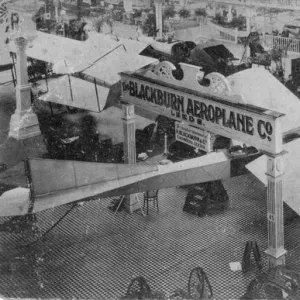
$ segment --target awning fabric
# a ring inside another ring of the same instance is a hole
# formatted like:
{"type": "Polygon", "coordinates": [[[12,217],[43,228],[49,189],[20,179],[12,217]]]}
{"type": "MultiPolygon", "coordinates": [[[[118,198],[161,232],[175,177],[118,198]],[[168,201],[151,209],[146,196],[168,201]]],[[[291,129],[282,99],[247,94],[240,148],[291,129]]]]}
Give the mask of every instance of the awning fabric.
{"type": "MultiPolygon", "coordinates": [[[[96,112],[99,112],[103,110],[105,106],[107,101],[107,97],[109,93],[109,89],[83,80],[72,76],[65,75],[60,77],[48,79],[48,86],[49,92],[39,97],[40,100],[47,101],[63,105],[66,105],[96,112]],[[98,100],[97,97],[97,92],[98,94],[98,100]]],[[[46,81],[43,80],[38,82],[40,89],[47,90],[46,81]]]]}
{"type": "MultiPolygon", "coordinates": [[[[284,145],[283,147],[288,153],[283,156],[283,166],[284,170],[283,185],[283,201],[287,204],[296,212],[300,215],[300,186],[299,182],[300,174],[300,138],[293,141],[284,145]]],[[[267,157],[268,156],[264,155],[246,165],[247,169],[251,172],[267,187],[267,178],[265,174],[267,171],[267,157]]]]}
{"type": "Polygon", "coordinates": [[[227,77],[231,85],[233,93],[242,94],[246,104],[249,104],[279,112],[285,114],[282,120],[282,132],[286,133],[294,130],[300,126],[300,119],[299,115],[300,107],[300,100],[292,93],[268,71],[262,68],[252,68],[234,74],[227,77]]]}

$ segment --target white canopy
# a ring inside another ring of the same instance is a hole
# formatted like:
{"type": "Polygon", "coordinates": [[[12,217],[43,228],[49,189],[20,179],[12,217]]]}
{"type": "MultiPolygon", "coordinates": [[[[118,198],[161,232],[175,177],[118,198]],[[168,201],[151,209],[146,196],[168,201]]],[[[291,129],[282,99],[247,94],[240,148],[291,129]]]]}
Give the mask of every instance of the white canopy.
{"type": "Polygon", "coordinates": [[[268,71],[262,68],[256,68],[254,69],[249,69],[239,72],[227,77],[231,85],[233,92],[243,95],[246,104],[250,104],[282,113],[286,115],[283,119],[282,124],[282,132],[285,133],[300,127],[300,119],[299,115],[300,109],[300,100],[281,83],[268,71]]]}
{"type": "MultiPolygon", "coordinates": [[[[52,78],[48,80],[48,86],[49,92],[39,97],[40,100],[47,101],[63,105],[66,105],[79,108],[96,112],[102,111],[106,105],[107,99],[110,89],[94,84],[72,76],[65,75],[57,78],[52,78]]],[[[39,88],[45,90],[47,89],[45,81],[38,81],[39,88]]]]}
{"type": "MultiPolygon", "coordinates": [[[[300,215],[300,186],[299,182],[300,174],[300,138],[293,141],[282,146],[285,150],[289,152],[283,156],[284,166],[283,189],[283,201],[287,204],[296,212],[300,215]]],[[[265,174],[267,171],[267,157],[268,156],[264,155],[246,165],[247,169],[251,172],[267,187],[267,178],[265,174]]]]}

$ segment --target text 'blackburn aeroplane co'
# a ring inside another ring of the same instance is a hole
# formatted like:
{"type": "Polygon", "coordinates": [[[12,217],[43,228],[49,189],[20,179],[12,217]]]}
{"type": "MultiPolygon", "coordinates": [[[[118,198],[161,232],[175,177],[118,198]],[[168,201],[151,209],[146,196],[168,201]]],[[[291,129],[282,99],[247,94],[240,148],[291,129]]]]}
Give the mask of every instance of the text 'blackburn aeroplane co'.
{"type": "MultiPolygon", "coordinates": [[[[11,186],[0,197],[0,216],[12,216],[32,214],[51,208],[73,202],[99,198],[126,195],[153,190],[225,179],[241,174],[235,169],[234,164],[243,166],[261,155],[259,147],[255,151],[247,146],[237,150],[237,155],[228,151],[211,152],[203,156],[166,165],[151,166],[64,160],[40,159],[34,158],[25,160],[23,172],[16,172],[13,168],[1,173],[0,182],[11,183],[15,180],[19,183],[11,186]]],[[[80,88],[79,80],[83,77],[78,77],[71,75],[79,73],[83,74],[85,78],[94,78],[95,94],[99,94],[98,85],[105,89],[112,87],[120,81],[119,72],[126,71],[134,71],[141,67],[139,74],[135,78],[142,78],[147,73],[149,82],[157,82],[157,75],[153,70],[158,70],[159,66],[154,64],[158,59],[139,55],[146,46],[135,41],[123,40],[109,41],[111,46],[105,49],[99,49],[99,43],[96,38],[65,48],[69,51],[56,51],[58,47],[62,49],[62,40],[55,36],[40,33],[34,44],[28,51],[28,56],[54,63],[59,60],[64,63],[55,65],[57,72],[62,74],[63,78],[54,78],[49,82],[48,91],[38,99],[73,106],[77,103],[81,108],[99,112],[105,109],[105,104],[99,104],[99,99],[94,100],[95,107],[87,107],[90,97],[89,93],[84,97],[82,92],[78,98],[71,91],[69,102],[61,103],[62,98],[53,99],[60,84],[64,91],[69,91],[72,81],[76,82],[75,86],[80,88]]],[[[246,111],[247,105],[259,107],[263,112],[274,111],[286,116],[282,128],[283,135],[293,134],[298,137],[294,130],[300,128],[298,113],[300,109],[298,99],[291,93],[267,71],[263,69],[246,69],[239,72],[234,72],[226,78],[226,86],[231,86],[226,92],[244,96],[237,99],[246,111]]],[[[182,48],[181,42],[175,54],[187,51],[189,58],[201,56],[210,65],[215,59],[213,55],[219,51],[220,45],[209,45],[203,47],[187,44],[182,48]]],[[[217,97],[218,84],[225,81],[213,79],[224,79],[223,75],[214,77],[203,70],[200,78],[209,80],[208,86],[196,83],[196,76],[192,77],[200,92],[194,97],[201,97],[197,95],[208,90],[214,94],[213,98],[217,97]]],[[[138,89],[136,85],[132,89],[129,84],[129,91],[125,82],[125,87],[136,100],[143,104],[153,102],[145,99],[150,97],[146,90],[138,89]]],[[[194,75],[200,70],[194,65],[189,67],[188,62],[174,61],[174,64],[179,64],[184,75],[194,75]]],[[[178,94],[182,93],[183,89],[188,90],[187,84],[181,81],[181,86],[177,86],[178,94]]],[[[164,83],[164,87],[170,88],[171,84],[167,78],[164,83]]],[[[219,60],[218,69],[222,67],[222,60],[219,60]]],[[[180,84],[180,79],[174,78],[174,82],[180,84]]],[[[193,102],[197,108],[197,99],[193,102]]]]}
{"type": "MultiPolygon", "coordinates": [[[[22,175],[19,168],[6,170],[0,174],[0,182],[5,183],[17,182],[0,196],[0,216],[11,216],[33,214],[51,208],[73,202],[102,198],[133,194],[147,191],[226,179],[234,176],[241,175],[240,168],[245,166],[260,179],[264,176],[267,164],[261,151],[247,146],[243,148],[236,147],[237,153],[230,151],[216,151],[195,158],[164,165],[157,165],[102,163],[78,161],[45,159],[32,158],[25,161],[22,175]],[[257,168],[257,159],[262,161],[257,168]]],[[[284,197],[284,201],[293,208],[296,212],[300,213],[296,192],[297,186],[294,181],[298,178],[300,160],[296,158],[299,154],[299,136],[300,121],[298,116],[299,100],[274,77],[267,71],[263,69],[250,69],[235,74],[227,78],[231,81],[231,86],[237,94],[243,94],[243,101],[265,108],[260,110],[268,112],[272,109],[284,113],[280,114],[287,117],[282,123],[283,149],[289,151],[286,155],[286,172],[292,172],[293,176],[285,179],[284,188],[294,192],[290,196],[284,197]]]]}

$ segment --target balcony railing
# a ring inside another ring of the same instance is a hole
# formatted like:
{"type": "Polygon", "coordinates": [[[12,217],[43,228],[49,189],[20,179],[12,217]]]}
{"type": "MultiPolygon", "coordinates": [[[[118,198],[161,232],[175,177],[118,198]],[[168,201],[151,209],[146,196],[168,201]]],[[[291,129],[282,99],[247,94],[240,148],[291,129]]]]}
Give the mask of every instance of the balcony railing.
{"type": "Polygon", "coordinates": [[[221,40],[237,43],[237,36],[236,34],[234,35],[224,32],[220,30],[216,32],[218,33],[218,35],[221,40]]]}
{"type": "Polygon", "coordinates": [[[226,28],[217,24],[214,23],[209,20],[201,20],[200,23],[200,30],[201,34],[207,35],[212,38],[223,41],[235,43],[238,43],[238,38],[241,37],[245,37],[248,35],[246,31],[240,31],[236,29],[230,28],[226,28]]]}
{"type": "Polygon", "coordinates": [[[298,39],[289,38],[278,36],[269,35],[265,34],[263,37],[263,44],[265,48],[267,48],[271,49],[275,47],[276,46],[287,51],[298,53],[300,53],[300,40],[298,39]]]}

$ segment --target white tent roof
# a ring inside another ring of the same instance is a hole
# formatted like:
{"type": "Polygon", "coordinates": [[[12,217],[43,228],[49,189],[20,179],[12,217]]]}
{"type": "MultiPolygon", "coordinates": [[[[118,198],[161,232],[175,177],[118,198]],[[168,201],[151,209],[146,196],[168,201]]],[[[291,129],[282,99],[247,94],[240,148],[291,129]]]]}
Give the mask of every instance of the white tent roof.
{"type": "Polygon", "coordinates": [[[284,133],[300,127],[300,119],[299,115],[300,109],[300,100],[281,83],[268,71],[262,68],[251,68],[237,73],[227,77],[227,78],[231,84],[232,89],[234,93],[243,94],[246,104],[250,104],[275,111],[285,114],[282,121],[282,132],[284,133]]]}
{"type": "MultiPolygon", "coordinates": [[[[285,150],[289,152],[283,156],[284,173],[283,182],[283,201],[287,204],[296,212],[300,215],[300,186],[299,182],[300,174],[300,138],[293,141],[282,146],[285,150]]],[[[266,187],[267,185],[267,178],[265,174],[267,171],[267,157],[268,156],[264,155],[246,165],[247,169],[253,173],[266,187]]]]}
{"type": "MultiPolygon", "coordinates": [[[[110,90],[109,89],[83,80],[72,76],[65,75],[58,78],[52,78],[48,80],[48,86],[49,92],[39,97],[40,100],[47,101],[79,108],[88,110],[98,112],[103,110],[106,104],[108,95],[110,90]],[[71,81],[71,87],[69,86],[71,81]],[[97,97],[97,92],[98,94],[98,100],[97,97]]],[[[42,89],[46,90],[46,81],[39,81],[38,83],[42,89]]]]}
{"type": "Polygon", "coordinates": [[[147,65],[152,63],[157,62],[157,59],[147,57],[128,52],[121,46],[104,57],[92,66],[84,71],[83,74],[91,76],[104,82],[108,85],[112,85],[120,80],[119,72],[126,71],[135,71],[147,65]]]}

